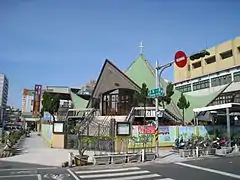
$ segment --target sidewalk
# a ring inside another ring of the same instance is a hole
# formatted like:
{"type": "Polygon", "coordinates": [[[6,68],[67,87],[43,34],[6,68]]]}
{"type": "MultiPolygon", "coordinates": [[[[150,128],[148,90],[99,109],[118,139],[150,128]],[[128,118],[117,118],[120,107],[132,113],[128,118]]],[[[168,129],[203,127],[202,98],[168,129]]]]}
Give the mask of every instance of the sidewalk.
{"type": "Polygon", "coordinates": [[[61,166],[62,163],[68,160],[68,153],[70,152],[74,152],[72,153],[77,154],[77,150],[61,149],[56,149],[50,148],[46,145],[41,136],[38,136],[37,133],[33,132],[29,138],[25,138],[20,148],[22,148],[23,149],[21,154],[12,157],[2,158],[0,160],[2,161],[15,162],[30,163],[43,165],[50,166],[61,166]]]}
{"type": "MultiPolygon", "coordinates": [[[[36,132],[33,132],[29,138],[25,138],[22,143],[20,147],[22,149],[23,149],[20,155],[12,156],[13,157],[1,158],[0,160],[3,161],[12,162],[27,163],[43,165],[48,166],[58,166],[58,167],[62,165],[62,163],[68,160],[68,154],[69,152],[73,152],[74,154],[78,154],[78,150],[66,149],[55,149],[48,147],[40,135],[39,137],[36,132]]],[[[159,154],[160,158],[159,158],[154,162],[159,163],[169,163],[174,162],[185,161],[188,159],[179,157],[179,155],[170,151],[166,149],[161,149],[160,151],[159,149],[159,154]]],[[[85,154],[89,155],[89,162],[93,161],[93,157],[94,153],[93,151],[86,151],[85,154]]]]}

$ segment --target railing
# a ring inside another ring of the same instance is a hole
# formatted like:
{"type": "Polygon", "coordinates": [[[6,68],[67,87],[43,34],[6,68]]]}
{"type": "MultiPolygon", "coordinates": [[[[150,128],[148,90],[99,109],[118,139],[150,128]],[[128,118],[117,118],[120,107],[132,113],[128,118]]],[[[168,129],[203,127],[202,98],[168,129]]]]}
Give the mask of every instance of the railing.
{"type": "Polygon", "coordinates": [[[132,107],[131,111],[130,112],[126,118],[127,119],[124,121],[130,122],[128,121],[132,121],[132,116],[134,116],[135,107],[132,107]]]}
{"type": "Polygon", "coordinates": [[[90,113],[95,109],[91,108],[84,108],[80,109],[69,109],[67,113],[67,119],[74,118],[81,118],[85,116],[88,116],[86,115],[90,113]]]}
{"type": "MultiPolygon", "coordinates": [[[[101,124],[99,124],[100,126],[99,132],[100,131],[98,134],[101,136],[105,135],[106,130],[110,130],[110,121],[112,117],[113,116],[105,116],[105,117],[101,124]],[[101,128],[102,125],[103,128],[101,128]]],[[[96,133],[95,136],[97,135],[96,133]]]]}
{"type": "Polygon", "coordinates": [[[86,129],[89,125],[94,119],[94,117],[95,109],[92,109],[90,113],[87,114],[81,122],[78,123],[80,123],[79,126],[78,133],[80,134],[84,134],[84,133],[86,129]]]}
{"type": "MultiPolygon", "coordinates": [[[[144,117],[144,113],[146,116],[147,117],[155,117],[156,115],[156,108],[154,107],[136,107],[132,108],[130,113],[129,114],[127,118],[130,118],[131,116],[138,117],[144,117]]],[[[158,111],[159,113],[163,113],[165,110],[164,109],[159,107],[158,111]]],[[[161,117],[161,114],[160,115],[161,117]]]]}

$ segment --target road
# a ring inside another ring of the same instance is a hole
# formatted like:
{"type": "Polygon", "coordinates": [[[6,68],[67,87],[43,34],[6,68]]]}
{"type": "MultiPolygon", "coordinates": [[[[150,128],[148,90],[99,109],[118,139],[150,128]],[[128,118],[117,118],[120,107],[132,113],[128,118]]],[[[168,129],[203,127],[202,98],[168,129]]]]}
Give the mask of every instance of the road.
{"type": "Polygon", "coordinates": [[[75,176],[71,174],[72,172],[67,169],[63,168],[56,167],[50,166],[45,166],[34,164],[11,162],[0,161],[0,180],[75,180],[77,179],[73,177],[75,176]]]}
{"type": "Polygon", "coordinates": [[[80,169],[73,171],[77,176],[76,180],[123,180],[132,180],[136,179],[151,180],[201,180],[213,180],[211,179],[225,180],[240,179],[240,157],[235,157],[231,158],[218,158],[196,161],[192,161],[181,163],[162,164],[154,163],[140,164],[136,166],[111,166],[103,167],[99,166],[95,168],[87,169],[80,169]]]}
{"type": "Polygon", "coordinates": [[[209,180],[216,179],[221,180],[225,180],[240,179],[240,157],[233,157],[229,158],[219,158],[209,159],[197,161],[192,161],[181,163],[161,164],[153,162],[147,163],[142,163],[122,165],[97,166],[81,167],[68,169],[50,166],[45,166],[34,164],[30,164],[14,162],[6,162],[0,161],[0,179],[9,180],[70,180],[136,180],[138,179],[149,180],[203,180],[201,179],[209,180]]]}

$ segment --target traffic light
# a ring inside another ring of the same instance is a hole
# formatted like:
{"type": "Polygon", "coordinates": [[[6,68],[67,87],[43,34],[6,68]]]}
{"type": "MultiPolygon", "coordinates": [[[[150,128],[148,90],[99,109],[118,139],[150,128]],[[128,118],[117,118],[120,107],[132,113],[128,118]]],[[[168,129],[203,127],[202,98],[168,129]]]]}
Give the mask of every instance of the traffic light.
{"type": "Polygon", "coordinates": [[[206,56],[210,55],[210,53],[208,51],[204,50],[203,50],[199,52],[194,54],[189,57],[191,59],[189,60],[194,60],[199,59],[206,56]]]}

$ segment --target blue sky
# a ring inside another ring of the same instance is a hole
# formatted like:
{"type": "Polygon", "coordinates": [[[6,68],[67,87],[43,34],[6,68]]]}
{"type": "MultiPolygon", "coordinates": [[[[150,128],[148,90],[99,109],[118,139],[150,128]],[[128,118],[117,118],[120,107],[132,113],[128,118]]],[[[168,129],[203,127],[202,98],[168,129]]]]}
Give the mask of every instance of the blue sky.
{"type": "MultiPolygon", "coordinates": [[[[83,84],[91,78],[97,78],[103,63],[106,58],[114,62],[120,69],[124,70],[136,59],[140,52],[138,48],[141,39],[145,45],[144,53],[148,60],[154,65],[155,60],[159,60],[162,64],[168,62],[173,59],[174,53],[178,50],[184,50],[187,54],[210,47],[240,35],[240,13],[239,9],[240,5],[240,1],[234,0],[171,0],[76,0],[0,0],[0,71],[8,76],[10,82],[9,97],[9,104],[14,106],[21,107],[21,93],[23,88],[33,88],[35,84],[73,86],[79,86],[83,84]]],[[[165,79],[173,80],[173,69],[169,69],[164,72],[165,79]]]]}

